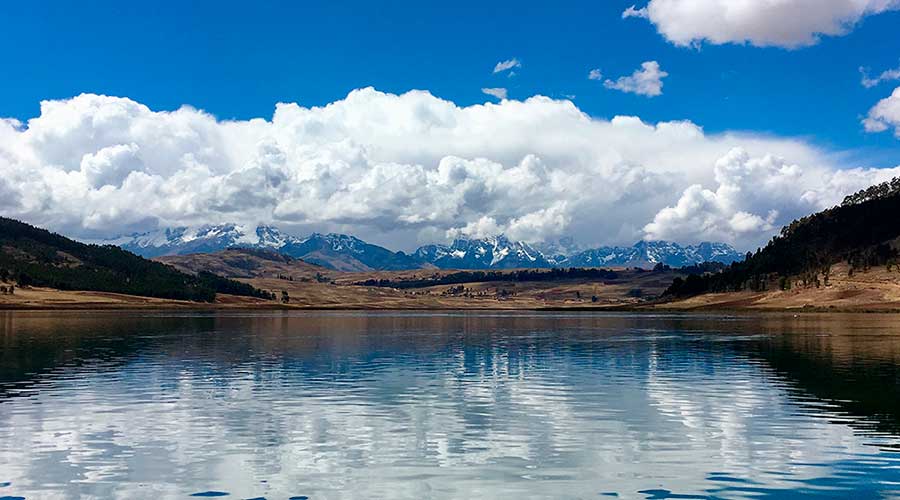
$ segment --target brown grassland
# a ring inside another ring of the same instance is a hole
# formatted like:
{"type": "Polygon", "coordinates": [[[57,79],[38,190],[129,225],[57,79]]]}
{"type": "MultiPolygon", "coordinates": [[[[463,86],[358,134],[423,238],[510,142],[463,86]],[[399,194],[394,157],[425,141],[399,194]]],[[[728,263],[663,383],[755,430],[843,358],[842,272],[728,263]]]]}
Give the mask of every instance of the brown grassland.
{"type": "Polygon", "coordinates": [[[654,297],[662,293],[677,274],[671,271],[659,272],[620,270],[616,279],[593,281],[584,279],[528,282],[507,281],[473,282],[457,285],[442,285],[404,290],[389,287],[361,286],[356,283],[370,279],[409,279],[438,276],[452,272],[430,270],[366,273],[349,273],[301,268],[299,272],[287,274],[293,270],[279,267],[274,274],[260,272],[258,277],[236,277],[235,279],[275,293],[280,298],[274,301],[220,294],[212,304],[139,297],[112,293],[56,290],[45,288],[17,288],[14,295],[0,295],[0,309],[66,309],[191,308],[306,309],[500,309],[507,310],[635,307],[645,302],[645,297],[654,297]],[[286,304],[281,301],[282,292],[287,292],[289,299],[286,304]]]}
{"type": "Polygon", "coordinates": [[[812,286],[803,287],[795,285],[789,290],[777,290],[761,292],[753,292],[711,293],[672,302],[656,303],[649,307],[657,309],[684,310],[757,310],[765,311],[786,310],[836,311],[866,311],[877,312],[900,311],[900,271],[896,270],[889,271],[883,266],[863,271],[849,272],[849,267],[845,262],[833,266],[826,286],[824,277],[820,275],[820,287],[812,286]]]}
{"type": "Polygon", "coordinates": [[[56,290],[47,288],[17,288],[13,295],[0,294],[0,309],[365,309],[416,309],[533,310],[549,309],[578,310],[710,311],[717,310],[798,311],[900,311],[900,271],[880,267],[851,274],[846,264],[834,265],[826,286],[822,276],[820,286],[798,286],[795,279],[792,289],[755,292],[714,293],[673,301],[663,301],[657,299],[678,274],[674,271],[658,271],[618,270],[616,279],[595,280],[583,279],[526,282],[508,281],[473,282],[456,285],[439,285],[421,288],[403,289],[359,285],[363,281],[372,279],[398,281],[440,277],[455,271],[427,269],[391,272],[337,272],[296,260],[273,264],[267,260],[250,265],[244,260],[233,266],[228,263],[241,255],[225,253],[217,259],[208,254],[160,259],[186,272],[207,268],[262,289],[275,292],[279,299],[270,300],[219,294],[214,304],[140,297],[113,293],[56,290]],[[287,292],[288,303],[281,302],[282,292],[287,292]]]}

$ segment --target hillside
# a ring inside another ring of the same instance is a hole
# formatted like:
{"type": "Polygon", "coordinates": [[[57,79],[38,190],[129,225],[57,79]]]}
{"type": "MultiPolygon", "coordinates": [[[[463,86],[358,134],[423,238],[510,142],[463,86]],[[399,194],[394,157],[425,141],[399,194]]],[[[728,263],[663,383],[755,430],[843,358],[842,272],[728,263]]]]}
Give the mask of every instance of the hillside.
{"type": "Polygon", "coordinates": [[[277,278],[300,281],[321,278],[325,273],[336,274],[331,270],[272,250],[243,248],[232,248],[218,252],[156,257],[154,260],[167,264],[184,273],[195,274],[205,271],[231,278],[277,278]]]}
{"type": "Polygon", "coordinates": [[[629,307],[644,304],[647,298],[659,296],[676,276],[684,276],[684,271],[665,268],[653,271],[636,269],[618,270],[516,270],[484,271],[420,270],[353,273],[333,273],[327,277],[335,279],[309,281],[262,278],[240,279],[261,289],[287,292],[290,299],[287,307],[341,308],[352,309],[487,309],[510,310],[567,309],[604,309],[614,307],[629,307]]]}
{"type": "Polygon", "coordinates": [[[850,266],[845,262],[832,265],[827,286],[820,281],[820,285],[795,286],[784,290],[777,288],[758,291],[748,290],[692,295],[650,305],[653,309],[676,310],[754,310],[765,311],[788,310],[821,311],[868,311],[873,312],[900,311],[900,273],[895,269],[888,270],[883,266],[850,272],[850,266]]]}
{"type": "Polygon", "coordinates": [[[0,218],[0,277],[4,281],[14,282],[20,287],[46,287],[59,290],[72,290],[106,292],[148,297],[204,302],[213,302],[217,292],[271,299],[269,294],[246,284],[220,277],[207,272],[189,275],[161,263],[150,261],[117,247],[85,244],[12,219],[0,218]]]}
{"type": "Polygon", "coordinates": [[[830,286],[835,264],[846,263],[848,277],[883,265],[887,270],[898,269],[898,238],[900,234],[900,179],[895,179],[847,197],[841,205],[797,220],[786,227],[764,247],[741,262],[736,262],[720,273],[676,279],[666,292],[668,297],[686,297],[712,292],[768,291],[830,286]]]}

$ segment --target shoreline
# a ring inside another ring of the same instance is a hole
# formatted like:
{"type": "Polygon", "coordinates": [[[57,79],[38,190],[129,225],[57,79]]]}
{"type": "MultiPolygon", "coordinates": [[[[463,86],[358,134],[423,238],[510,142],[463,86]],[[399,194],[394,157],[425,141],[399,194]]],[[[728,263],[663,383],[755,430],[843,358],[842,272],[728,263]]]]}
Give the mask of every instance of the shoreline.
{"type": "Polygon", "coordinates": [[[664,290],[657,276],[651,281],[616,283],[573,281],[531,283],[527,282],[499,285],[514,291],[511,297],[496,298],[484,292],[494,292],[497,284],[467,283],[467,294],[447,294],[444,286],[427,287],[414,293],[390,288],[265,280],[244,280],[262,289],[274,290],[283,285],[290,293],[290,303],[219,293],[214,302],[197,302],[130,295],[110,292],[62,290],[42,287],[18,287],[14,295],[0,295],[0,311],[110,311],[123,310],[146,311],[171,310],[194,311],[440,311],[619,312],[641,314],[668,313],[832,313],[900,314],[900,275],[880,270],[850,276],[844,266],[836,266],[829,286],[788,290],[711,293],[669,300],[659,298],[664,290]],[[643,299],[632,296],[630,290],[638,287],[646,292],[643,299]]]}
{"type": "Polygon", "coordinates": [[[28,304],[24,305],[0,304],[0,312],[50,312],[119,311],[124,312],[169,311],[220,312],[247,312],[251,311],[266,312],[314,311],[381,312],[445,312],[449,311],[506,313],[525,312],[620,313],[647,314],[840,314],[900,314],[900,307],[870,307],[850,308],[822,307],[748,308],[706,306],[689,308],[681,307],[668,307],[664,304],[594,306],[596,307],[550,305],[545,307],[437,307],[433,306],[387,307],[372,307],[349,305],[285,305],[281,304],[261,305],[205,304],[160,303],[156,304],[104,304],[87,302],[80,304],[50,304],[42,305],[28,304]]]}

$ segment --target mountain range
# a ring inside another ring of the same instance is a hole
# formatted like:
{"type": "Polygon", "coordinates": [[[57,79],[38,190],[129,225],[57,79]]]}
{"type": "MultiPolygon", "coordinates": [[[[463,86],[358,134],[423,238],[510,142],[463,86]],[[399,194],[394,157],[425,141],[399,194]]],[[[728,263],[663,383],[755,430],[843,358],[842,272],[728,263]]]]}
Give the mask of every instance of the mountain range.
{"type": "Polygon", "coordinates": [[[701,243],[695,246],[686,246],[664,241],[641,241],[630,247],[605,247],[582,249],[570,238],[539,245],[510,240],[502,235],[478,239],[458,238],[448,245],[434,244],[422,246],[412,253],[395,252],[348,235],[314,233],[304,238],[287,235],[273,226],[261,225],[256,227],[227,223],[189,228],[168,228],[146,233],[136,234],[105,241],[142,256],[150,258],[163,256],[213,252],[235,247],[268,249],[321,266],[341,271],[401,270],[423,268],[458,269],[496,269],[574,267],[635,267],[650,268],[660,263],[674,267],[710,262],[730,263],[745,258],[731,246],[723,243],[701,243]]]}

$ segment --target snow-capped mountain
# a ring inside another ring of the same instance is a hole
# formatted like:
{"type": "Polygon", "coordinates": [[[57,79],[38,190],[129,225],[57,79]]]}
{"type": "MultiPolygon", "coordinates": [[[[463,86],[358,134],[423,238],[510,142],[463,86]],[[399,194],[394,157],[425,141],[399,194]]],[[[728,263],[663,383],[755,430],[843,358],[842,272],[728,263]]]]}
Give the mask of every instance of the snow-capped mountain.
{"type": "Polygon", "coordinates": [[[149,258],[165,255],[177,255],[214,252],[231,247],[242,247],[279,249],[289,244],[300,241],[296,238],[282,233],[276,228],[264,225],[253,227],[231,223],[190,227],[167,228],[145,233],[135,234],[107,241],[139,255],[149,258]]]}
{"type": "Polygon", "coordinates": [[[651,268],[660,262],[674,268],[706,262],[721,262],[727,264],[744,258],[732,246],[722,243],[701,243],[695,246],[682,246],[676,243],[661,241],[641,241],[630,247],[602,247],[581,251],[572,238],[564,238],[556,242],[534,245],[512,241],[502,236],[482,239],[457,239],[450,245],[427,245],[419,248],[412,257],[444,269],[492,269],[570,267],[634,267],[651,268]]]}
{"type": "Polygon", "coordinates": [[[193,227],[170,228],[104,241],[149,258],[160,256],[215,252],[234,247],[270,249],[308,262],[343,271],[400,270],[433,267],[445,269],[494,269],[572,267],[638,267],[651,268],[658,263],[676,267],[713,261],[727,264],[743,258],[733,247],[722,243],[704,243],[694,246],[683,246],[670,242],[639,242],[631,247],[602,247],[581,251],[572,238],[536,245],[510,240],[503,235],[480,239],[458,238],[449,245],[435,244],[422,246],[412,254],[392,251],[348,235],[314,233],[305,238],[294,237],[268,225],[250,226],[228,223],[193,227]]]}
{"type": "Polygon", "coordinates": [[[342,271],[397,270],[422,268],[422,262],[402,252],[395,252],[376,245],[371,244],[352,236],[332,233],[328,234],[313,233],[309,237],[289,243],[281,247],[279,251],[290,256],[299,258],[307,262],[342,271]]]}
{"type": "Polygon", "coordinates": [[[504,235],[482,239],[470,239],[458,238],[450,245],[427,245],[419,248],[413,255],[417,259],[443,269],[499,269],[522,268],[541,268],[552,267],[542,253],[526,243],[510,241],[504,235]]]}
{"type": "Polygon", "coordinates": [[[574,238],[570,236],[566,236],[554,241],[545,242],[534,244],[533,247],[540,251],[551,265],[557,265],[563,262],[570,256],[581,252],[585,249],[581,245],[577,244],[574,238]]]}
{"type": "Polygon", "coordinates": [[[682,246],[676,243],[663,241],[641,241],[630,247],[602,247],[583,251],[569,257],[558,264],[564,267],[637,267],[650,268],[660,263],[674,267],[679,267],[707,262],[720,262],[725,264],[744,259],[742,255],[729,245],[722,243],[714,243],[706,242],[693,246],[682,246]]]}
{"type": "Polygon", "coordinates": [[[272,249],[290,256],[337,270],[350,271],[413,269],[422,265],[403,252],[393,252],[382,247],[370,244],[352,236],[337,234],[324,234],[314,233],[305,239],[285,234],[273,226],[261,225],[254,227],[229,223],[194,227],[168,228],[141,234],[136,234],[107,241],[139,255],[149,258],[161,256],[216,252],[233,247],[272,249]]]}

